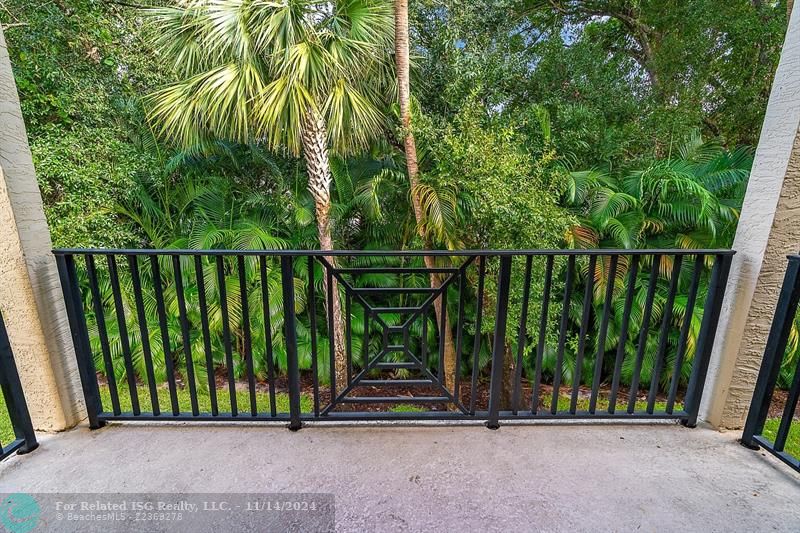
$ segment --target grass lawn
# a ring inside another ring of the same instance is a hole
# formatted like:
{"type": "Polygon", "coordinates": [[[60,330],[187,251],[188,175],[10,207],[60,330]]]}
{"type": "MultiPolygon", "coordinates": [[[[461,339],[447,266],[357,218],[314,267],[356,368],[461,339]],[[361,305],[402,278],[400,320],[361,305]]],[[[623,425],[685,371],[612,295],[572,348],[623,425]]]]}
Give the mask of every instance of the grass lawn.
{"type": "MultiPolygon", "coordinates": [[[[248,390],[236,390],[236,404],[240,414],[250,413],[250,396],[248,390]]],[[[177,391],[178,405],[182,413],[191,413],[191,401],[188,389],[179,387],[177,391]]],[[[171,413],[170,395],[168,388],[159,388],[157,392],[158,402],[162,413],[166,415],[171,413]]],[[[216,393],[219,412],[231,412],[230,395],[228,389],[218,389],[216,393]]],[[[152,412],[152,407],[148,388],[139,386],[137,391],[141,412],[152,412]]],[[[256,404],[258,413],[270,413],[270,401],[268,392],[256,391],[256,404]]],[[[122,412],[131,412],[131,407],[130,393],[127,386],[118,387],[119,402],[122,412]]],[[[287,393],[276,393],[276,412],[280,413],[289,413],[289,398],[287,393]]],[[[211,402],[209,394],[203,391],[198,391],[198,404],[200,413],[211,412],[211,402]]],[[[103,385],[99,388],[104,411],[112,412],[111,396],[107,386],[103,385]]],[[[311,412],[313,408],[313,403],[310,397],[301,394],[301,412],[311,412]]]]}
{"type": "MultiPolygon", "coordinates": [[[[571,397],[562,395],[558,397],[557,411],[569,411],[571,403],[571,397]]],[[[579,397],[577,400],[576,411],[589,411],[590,400],[588,398],[579,397]]],[[[607,411],[609,404],[608,398],[598,397],[596,404],[596,411],[607,411]]],[[[618,398],[616,404],[616,413],[623,413],[627,410],[628,402],[627,398],[624,400],[618,398]]],[[[654,413],[665,412],[666,408],[666,402],[662,402],[656,401],[654,407],[654,413]]],[[[635,411],[646,412],[647,406],[647,401],[637,401],[635,405],[635,411]]],[[[548,394],[542,397],[543,409],[549,409],[552,401],[552,396],[548,394]]],[[[674,405],[674,413],[683,410],[683,404],[676,401],[674,405]]]]}
{"type": "Polygon", "coordinates": [[[398,404],[393,406],[388,410],[391,412],[401,412],[405,413],[412,412],[424,412],[428,410],[423,407],[417,405],[407,404],[398,404]]]}
{"type": "Polygon", "coordinates": [[[15,436],[9,415],[6,408],[4,395],[0,394],[0,442],[4,446],[15,440],[15,436]]]}
{"type": "MultiPolygon", "coordinates": [[[[784,451],[799,459],[800,457],[800,423],[796,419],[790,426],[789,434],[786,443],[784,451]]],[[[764,437],[768,438],[769,440],[774,441],[781,419],[775,418],[766,421],[763,433],[764,437]]]]}

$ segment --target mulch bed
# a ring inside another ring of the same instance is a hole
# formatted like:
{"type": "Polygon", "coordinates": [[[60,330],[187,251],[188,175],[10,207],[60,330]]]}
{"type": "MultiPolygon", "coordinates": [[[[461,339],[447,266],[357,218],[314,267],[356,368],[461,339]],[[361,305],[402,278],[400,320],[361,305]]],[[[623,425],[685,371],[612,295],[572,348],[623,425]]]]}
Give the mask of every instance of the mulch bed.
{"type": "MultiPolygon", "coordinates": [[[[788,397],[788,390],[775,390],[773,395],[769,410],[768,418],[781,418],[783,414],[788,397]]],[[[795,409],[793,417],[795,419],[800,420],[800,401],[795,409]]]]}

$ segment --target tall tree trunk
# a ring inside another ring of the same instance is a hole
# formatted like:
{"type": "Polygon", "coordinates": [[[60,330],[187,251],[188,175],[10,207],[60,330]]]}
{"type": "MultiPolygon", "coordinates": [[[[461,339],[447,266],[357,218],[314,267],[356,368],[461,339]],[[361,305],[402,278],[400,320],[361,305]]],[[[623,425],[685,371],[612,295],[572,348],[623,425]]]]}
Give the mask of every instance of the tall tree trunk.
{"type": "MultiPolygon", "coordinates": [[[[395,0],[395,46],[399,101],[403,128],[406,163],[410,184],[410,194],[417,225],[417,231],[427,249],[431,249],[433,244],[424,231],[422,206],[418,184],[418,163],[415,140],[411,124],[410,78],[408,9],[408,0],[395,0]]],[[[445,315],[445,329],[439,333],[444,336],[444,368],[446,385],[452,390],[457,374],[455,349],[452,337],[449,316],[445,315]]],[[[442,312],[441,299],[437,299],[434,303],[438,326],[441,322],[442,312]]],[[[442,280],[439,275],[430,273],[430,284],[432,288],[440,287],[442,280]]],[[[425,256],[424,261],[427,268],[435,268],[435,259],[430,256],[425,256]]]]}
{"type": "MultiPolygon", "coordinates": [[[[511,344],[505,338],[503,353],[503,369],[500,394],[500,409],[505,410],[520,409],[522,406],[522,393],[520,396],[520,403],[515,406],[513,400],[513,393],[514,381],[516,370],[516,361],[511,344]]],[[[484,294],[483,302],[482,303],[484,316],[489,316],[496,311],[497,300],[488,294],[484,294]]],[[[481,257],[477,261],[484,261],[486,258],[481,257]]],[[[490,346],[494,343],[493,335],[490,346]]]]}
{"type": "MultiPolygon", "coordinates": [[[[321,251],[333,250],[334,246],[331,231],[330,211],[331,207],[330,190],[332,178],[327,146],[327,131],[324,119],[316,110],[308,110],[303,123],[302,141],[308,176],[308,189],[314,199],[316,220],[321,251]]],[[[326,311],[332,307],[333,321],[333,331],[328,333],[335,345],[335,373],[338,392],[346,386],[346,359],[344,325],[336,278],[332,278],[332,299],[328,299],[328,279],[326,274],[323,278],[323,288],[326,311]]],[[[326,260],[335,267],[337,262],[334,256],[326,256],[326,260]]]]}

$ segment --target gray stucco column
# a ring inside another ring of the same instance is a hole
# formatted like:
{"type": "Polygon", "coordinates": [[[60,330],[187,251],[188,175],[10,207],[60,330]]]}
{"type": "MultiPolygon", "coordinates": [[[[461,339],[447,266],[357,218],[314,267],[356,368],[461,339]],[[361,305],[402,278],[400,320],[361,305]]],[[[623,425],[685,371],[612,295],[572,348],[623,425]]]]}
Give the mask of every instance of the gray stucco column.
{"type": "Polygon", "coordinates": [[[800,140],[797,135],[800,124],[800,10],[794,10],[791,16],[785,41],[772,89],[733,247],[736,251],[726,295],[700,413],[701,417],[716,426],[726,428],[741,428],[749,406],[786,265],[786,255],[800,250],[800,140]]]}
{"type": "Polygon", "coordinates": [[[51,240],[39,191],[6,44],[0,27],[0,303],[35,429],[50,431],[63,430],[76,424],[82,416],[83,408],[81,389],[55,261],[51,253],[51,240]]]}

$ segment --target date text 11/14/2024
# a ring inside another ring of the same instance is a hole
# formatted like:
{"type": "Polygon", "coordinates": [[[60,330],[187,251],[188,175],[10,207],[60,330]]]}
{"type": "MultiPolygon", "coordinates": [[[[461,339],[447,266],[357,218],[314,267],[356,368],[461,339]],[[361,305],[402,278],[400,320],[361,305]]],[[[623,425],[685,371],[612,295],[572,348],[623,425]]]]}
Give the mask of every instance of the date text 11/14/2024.
{"type": "Polygon", "coordinates": [[[264,500],[257,500],[235,503],[223,500],[204,501],[195,503],[181,500],[172,502],[164,501],[141,501],[137,500],[112,502],[97,501],[89,502],[56,502],[56,511],[90,511],[113,512],[139,511],[182,512],[190,513],[199,511],[212,512],[224,512],[241,510],[255,512],[286,511],[317,511],[317,501],[277,500],[270,499],[264,500]]]}

